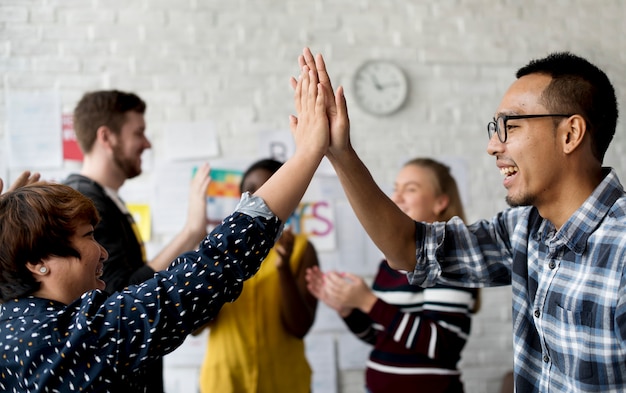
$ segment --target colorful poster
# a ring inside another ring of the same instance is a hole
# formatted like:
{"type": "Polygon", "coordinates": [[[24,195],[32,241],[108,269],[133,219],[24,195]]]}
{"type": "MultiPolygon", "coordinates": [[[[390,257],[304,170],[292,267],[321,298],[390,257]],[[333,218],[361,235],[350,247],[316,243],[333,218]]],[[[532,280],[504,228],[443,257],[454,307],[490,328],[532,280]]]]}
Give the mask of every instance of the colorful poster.
{"type": "Polygon", "coordinates": [[[243,173],[241,171],[226,169],[221,169],[211,168],[210,175],[211,181],[207,190],[207,196],[212,197],[227,197],[240,199],[240,183],[241,182],[243,173]]]}
{"type": "Polygon", "coordinates": [[[136,224],[140,233],[141,238],[145,242],[149,242],[151,239],[151,223],[150,204],[143,204],[127,203],[126,205],[136,224]]]}
{"type": "Polygon", "coordinates": [[[334,212],[334,206],[332,200],[315,200],[313,201],[304,201],[300,203],[294,212],[286,222],[286,227],[289,227],[295,233],[305,234],[313,244],[317,251],[328,251],[336,249],[336,234],[334,212]]]}
{"type": "Polygon", "coordinates": [[[243,172],[239,170],[216,168],[211,168],[210,175],[211,181],[207,190],[207,215],[210,228],[214,227],[220,223],[222,219],[231,214],[234,210],[240,198],[240,183],[242,179],[243,172]]]}
{"type": "Polygon", "coordinates": [[[62,129],[63,151],[63,159],[66,160],[83,161],[83,155],[76,138],[75,132],[73,126],[73,114],[62,114],[62,129]]]}

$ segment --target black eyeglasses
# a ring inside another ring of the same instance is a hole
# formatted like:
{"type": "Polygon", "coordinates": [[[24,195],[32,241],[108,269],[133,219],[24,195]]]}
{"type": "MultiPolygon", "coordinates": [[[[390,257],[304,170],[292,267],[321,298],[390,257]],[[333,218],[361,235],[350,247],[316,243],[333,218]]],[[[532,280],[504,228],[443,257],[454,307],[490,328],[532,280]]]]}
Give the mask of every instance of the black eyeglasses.
{"type": "Polygon", "coordinates": [[[507,129],[506,125],[508,120],[527,119],[531,118],[552,117],[571,117],[573,114],[534,114],[532,115],[502,115],[487,124],[487,128],[489,139],[491,139],[496,132],[501,143],[505,143],[507,139],[507,129]]]}

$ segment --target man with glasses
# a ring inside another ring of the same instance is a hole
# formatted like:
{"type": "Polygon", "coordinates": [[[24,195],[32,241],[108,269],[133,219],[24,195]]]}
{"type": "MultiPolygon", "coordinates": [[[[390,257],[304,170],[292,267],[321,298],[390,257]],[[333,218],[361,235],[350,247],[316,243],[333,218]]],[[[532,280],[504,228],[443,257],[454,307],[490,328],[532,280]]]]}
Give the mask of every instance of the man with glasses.
{"type": "Polygon", "coordinates": [[[488,129],[488,152],[503,175],[509,208],[492,218],[468,225],[457,218],[444,222],[429,224],[412,221],[381,191],[350,144],[349,124],[342,87],[334,95],[321,55],[316,58],[306,49],[299,60],[304,70],[318,76],[326,94],[327,114],[330,126],[331,144],[326,154],[336,170],[350,202],[366,231],[385,255],[393,268],[408,271],[410,283],[427,287],[438,283],[474,287],[512,284],[513,298],[514,360],[516,392],[626,392],[626,197],[615,171],[602,165],[605,153],[614,135],[618,114],[615,92],[605,73],[584,59],[566,52],[532,61],[517,72],[517,79],[506,92],[488,129]]]}

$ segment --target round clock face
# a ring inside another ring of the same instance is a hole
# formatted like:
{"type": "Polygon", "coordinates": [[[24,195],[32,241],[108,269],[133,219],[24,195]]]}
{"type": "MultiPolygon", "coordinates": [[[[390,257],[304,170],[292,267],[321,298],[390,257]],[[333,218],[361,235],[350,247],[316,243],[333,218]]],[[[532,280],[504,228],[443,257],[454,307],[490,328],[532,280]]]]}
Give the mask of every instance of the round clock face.
{"type": "Polygon", "coordinates": [[[408,92],[408,82],[406,77],[402,70],[392,62],[382,61],[370,61],[361,66],[356,72],[354,79],[354,90],[357,103],[365,110],[370,113],[377,115],[388,115],[400,109],[406,100],[408,92]]]}

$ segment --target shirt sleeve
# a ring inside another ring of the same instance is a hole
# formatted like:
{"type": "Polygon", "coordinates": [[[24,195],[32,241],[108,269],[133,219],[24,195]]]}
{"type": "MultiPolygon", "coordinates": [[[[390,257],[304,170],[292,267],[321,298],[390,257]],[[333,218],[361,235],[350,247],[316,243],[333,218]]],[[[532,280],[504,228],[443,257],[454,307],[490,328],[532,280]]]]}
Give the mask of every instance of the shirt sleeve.
{"type": "Polygon", "coordinates": [[[416,265],[414,271],[408,273],[409,281],[413,284],[428,288],[438,283],[469,287],[497,286],[511,284],[512,247],[511,237],[515,234],[516,226],[526,221],[520,218],[528,213],[528,208],[515,208],[502,211],[490,221],[482,220],[467,226],[460,218],[455,217],[446,222],[438,222],[431,224],[416,222],[416,265]]]}
{"type": "Polygon", "coordinates": [[[261,263],[274,244],[274,240],[282,225],[279,219],[271,214],[262,200],[257,197],[246,197],[240,204],[251,203],[228,217],[201,242],[199,249],[182,254],[164,271],[157,272],[153,278],[138,285],[129,286],[126,290],[112,294],[104,303],[95,299],[103,294],[97,291],[91,292],[92,299],[83,299],[82,305],[85,309],[77,315],[88,320],[76,322],[90,325],[94,333],[93,344],[99,346],[103,355],[111,366],[135,368],[147,359],[165,355],[180,345],[188,334],[214,318],[225,303],[234,301],[241,293],[243,282],[257,272],[261,263]],[[244,214],[243,210],[253,215],[244,214]]]}
{"type": "Polygon", "coordinates": [[[359,339],[369,344],[374,345],[376,342],[378,334],[377,330],[372,325],[373,321],[368,315],[357,309],[353,309],[351,313],[346,318],[345,316],[344,321],[349,330],[359,339]]]}

